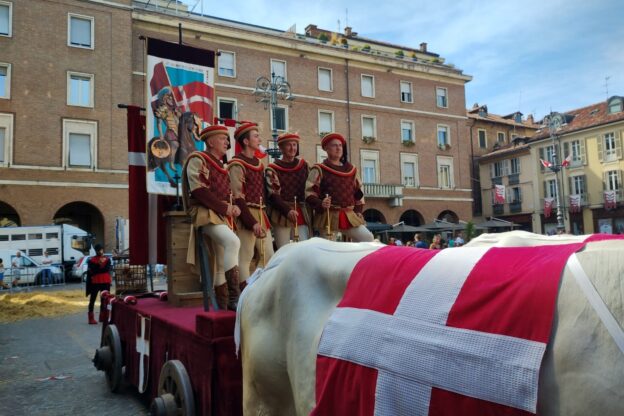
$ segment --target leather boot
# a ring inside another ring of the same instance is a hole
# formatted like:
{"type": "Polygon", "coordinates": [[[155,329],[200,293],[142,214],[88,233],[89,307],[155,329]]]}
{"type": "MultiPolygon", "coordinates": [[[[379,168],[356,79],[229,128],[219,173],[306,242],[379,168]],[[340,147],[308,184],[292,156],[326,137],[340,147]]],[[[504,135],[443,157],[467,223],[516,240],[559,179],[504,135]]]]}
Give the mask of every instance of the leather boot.
{"type": "Polygon", "coordinates": [[[243,282],[240,282],[239,286],[240,288],[240,292],[242,292],[245,288],[247,286],[247,282],[245,281],[241,281],[243,282]]]}
{"type": "Polygon", "coordinates": [[[229,294],[228,303],[228,309],[231,310],[236,311],[237,307],[237,303],[239,298],[240,293],[239,280],[239,266],[235,266],[229,270],[225,272],[225,276],[227,284],[229,294]]]}
{"type": "Polygon", "coordinates": [[[219,286],[215,286],[215,292],[217,303],[218,306],[220,310],[226,311],[227,310],[228,298],[228,290],[227,283],[223,283],[223,284],[219,286]]]}
{"type": "Polygon", "coordinates": [[[98,323],[94,318],[94,313],[92,312],[88,312],[88,323],[93,325],[97,325],[98,323]]]}
{"type": "Polygon", "coordinates": [[[99,322],[101,322],[103,323],[108,321],[108,314],[109,314],[108,310],[101,310],[99,314],[99,322]]]}

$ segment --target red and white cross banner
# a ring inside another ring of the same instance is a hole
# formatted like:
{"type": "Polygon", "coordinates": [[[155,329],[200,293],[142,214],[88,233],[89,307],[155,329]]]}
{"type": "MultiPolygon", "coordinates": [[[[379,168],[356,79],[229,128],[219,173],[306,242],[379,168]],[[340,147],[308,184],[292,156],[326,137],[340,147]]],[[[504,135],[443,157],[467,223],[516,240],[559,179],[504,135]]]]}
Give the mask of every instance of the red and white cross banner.
{"type": "Polygon", "coordinates": [[[547,198],[544,198],[544,209],[543,211],[545,219],[550,217],[552,213],[552,209],[554,201],[554,198],[549,198],[551,197],[547,198]]]}
{"type": "Polygon", "coordinates": [[[139,372],[138,389],[140,393],[144,393],[146,390],[148,385],[149,371],[150,345],[151,331],[151,317],[141,315],[137,313],[136,318],[136,351],[139,355],[139,372]]]}
{"type": "Polygon", "coordinates": [[[495,190],[494,200],[495,204],[504,204],[506,196],[505,195],[505,186],[503,185],[495,185],[495,190]]]}
{"type": "Polygon", "coordinates": [[[394,415],[524,415],[536,412],[539,369],[550,334],[560,278],[568,257],[582,247],[583,243],[555,246],[490,248],[480,247],[433,251],[389,246],[372,253],[358,262],[351,275],[343,298],[328,320],[321,338],[317,360],[316,403],[312,416],[347,414],[351,416],[394,415]]]}
{"type": "Polygon", "coordinates": [[[617,205],[616,200],[616,191],[614,190],[606,190],[608,191],[604,191],[604,208],[607,210],[615,209],[617,205]]]}
{"type": "Polygon", "coordinates": [[[569,211],[572,213],[577,213],[581,212],[581,195],[579,194],[571,194],[573,195],[569,195],[569,211]]]}

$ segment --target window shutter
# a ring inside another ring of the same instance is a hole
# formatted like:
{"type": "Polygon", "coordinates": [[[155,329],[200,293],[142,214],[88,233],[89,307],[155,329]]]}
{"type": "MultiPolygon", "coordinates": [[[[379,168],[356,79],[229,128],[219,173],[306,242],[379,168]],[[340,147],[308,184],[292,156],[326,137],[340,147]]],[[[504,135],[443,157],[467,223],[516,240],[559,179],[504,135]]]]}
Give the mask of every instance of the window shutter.
{"type": "Polygon", "coordinates": [[[548,196],[547,187],[548,189],[547,182],[548,181],[543,181],[543,192],[544,198],[547,198],[548,196]]]}
{"type": "Polygon", "coordinates": [[[603,191],[606,190],[607,190],[608,176],[608,172],[603,172],[603,191]]]}
{"type": "Polygon", "coordinates": [[[581,160],[583,165],[586,165],[587,163],[586,159],[585,146],[585,140],[584,138],[579,140],[579,148],[581,160]]]}
{"type": "Polygon", "coordinates": [[[490,165],[490,177],[493,178],[495,177],[495,164],[493,163],[491,164],[490,165]]]}
{"type": "Polygon", "coordinates": [[[568,176],[568,184],[569,194],[573,194],[575,193],[573,188],[574,182],[574,177],[570,176],[569,178],[568,176]]]}
{"type": "Polygon", "coordinates": [[[621,131],[616,131],[615,134],[615,144],[616,156],[618,159],[622,159],[622,144],[621,131]]]}
{"type": "Polygon", "coordinates": [[[600,162],[604,161],[603,160],[603,142],[604,138],[602,136],[598,136],[597,139],[598,157],[600,162]]]}
{"type": "Polygon", "coordinates": [[[563,156],[562,154],[560,158],[562,162],[569,154],[570,152],[570,143],[568,142],[564,142],[563,145],[563,156]]]}
{"type": "Polygon", "coordinates": [[[545,169],[541,162],[541,160],[544,160],[545,158],[544,156],[545,152],[545,148],[541,147],[543,148],[539,148],[539,158],[540,160],[538,162],[540,169],[541,172],[544,172],[545,169]]]}
{"type": "Polygon", "coordinates": [[[619,190],[622,188],[622,170],[618,170],[617,173],[617,184],[616,189],[619,190]]]}
{"type": "Polygon", "coordinates": [[[586,175],[581,175],[582,180],[581,185],[581,193],[583,194],[587,194],[587,180],[586,175]]]}

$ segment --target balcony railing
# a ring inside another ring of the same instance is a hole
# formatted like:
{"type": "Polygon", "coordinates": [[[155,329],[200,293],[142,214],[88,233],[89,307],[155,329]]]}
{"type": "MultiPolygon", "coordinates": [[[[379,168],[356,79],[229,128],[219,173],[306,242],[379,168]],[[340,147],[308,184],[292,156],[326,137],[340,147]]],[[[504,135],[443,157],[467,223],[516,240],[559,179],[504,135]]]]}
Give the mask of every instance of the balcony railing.
{"type": "Polygon", "coordinates": [[[491,180],[492,184],[495,185],[502,185],[502,177],[492,177],[491,180]]]}
{"type": "Polygon", "coordinates": [[[403,198],[403,185],[387,184],[368,183],[364,183],[363,188],[364,196],[367,198],[376,198],[389,199],[388,204],[392,207],[402,206],[403,198]]]}
{"type": "Polygon", "coordinates": [[[519,174],[517,173],[515,174],[510,174],[508,177],[508,184],[510,185],[514,185],[519,184],[519,174]]]}
{"type": "Polygon", "coordinates": [[[504,213],[504,204],[496,204],[494,205],[493,206],[493,212],[495,215],[499,215],[504,213]]]}
{"type": "Polygon", "coordinates": [[[522,202],[520,201],[509,202],[509,208],[510,212],[514,213],[521,212],[522,210],[522,202]]]}

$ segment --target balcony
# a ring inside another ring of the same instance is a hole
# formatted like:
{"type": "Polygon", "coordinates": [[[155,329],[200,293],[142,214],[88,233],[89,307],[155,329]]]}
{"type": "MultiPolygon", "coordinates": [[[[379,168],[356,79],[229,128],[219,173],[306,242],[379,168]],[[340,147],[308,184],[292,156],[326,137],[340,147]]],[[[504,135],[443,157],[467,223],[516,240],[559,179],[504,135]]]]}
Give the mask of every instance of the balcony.
{"type": "Polygon", "coordinates": [[[363,188],[364,196],[367,198],[375,198],[388,199],[388,202],[391,207],[395,207],[402,206],[403,196],[403,185],[386,184],[368,183],[364,183],[363,188]]]}
{"type": "Polygon", "coordinates": [[[508,179],[508,184],[510,185],[514,185],[519,184],[519,174],[517,173],[515,174],[509,174],[508,179]]]}
{"type": "Polygon", "coordinates": [[[493,206],[493,211],[494,215],[500,215],[504,213],[504,204],[496,204],[494,205],[493,206]]]}
{"type": "Polygon", "coordinates": [[[522,211],[522,202],[520,201],[516,201],[509,203],[509,209],[511,213],[517,213],[522,211]]]}
{"type": "Polygon", "coordinates": [[[502,185],[502,177],[492,177],[491,179],[492,185],[502,185]]]}

